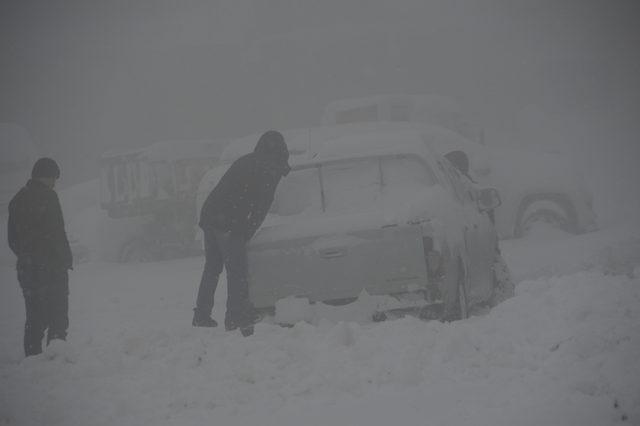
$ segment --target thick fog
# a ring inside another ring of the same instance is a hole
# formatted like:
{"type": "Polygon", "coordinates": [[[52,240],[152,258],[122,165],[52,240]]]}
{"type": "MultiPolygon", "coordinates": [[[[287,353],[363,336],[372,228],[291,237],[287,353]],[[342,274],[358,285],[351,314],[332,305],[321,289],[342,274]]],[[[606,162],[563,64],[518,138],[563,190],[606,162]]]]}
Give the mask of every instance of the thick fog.
{"type": "Polygon", "coordinates": [[[640,1],[634,0],[0,0],[0,258],[0,424],[15,425],[235,425],[454,424],[458,425],[639,424],[640,414],[640,86],[640,1]],[[62,168],[58,183],[56,163],[43,159],[26,185],[35,159],[52,156],[62,168]]]}
{"type": "Polygon", "coordinates": [[[31,1],[3,2],[0,14],[0,44],[2,53],[0,121],[18,123],[28,131],[41,153],[58,157],[65,171],[63,186],[94,177],[95,161],[104,150],[126,146],[143,146],[159,140],[242,136],[269,128],[282,129],[318,125],[325,104],[334,99],[380,93],[433,93],[456,97],[485,129],[487,143],[524,144],[530,148],[573,152],[589,170],[590,181],[605,203],[619,202],[626,195],[605,190],[605,181],[620,191],[627,182],[640,180],[636,165],[640,155],[638,132],[640,59],[637,4],[634,0],[610,2],[588,1],[403,1],[399,2],[343,1],[149,1],[133,2],[71,1],[53,2],[31,1]]]}

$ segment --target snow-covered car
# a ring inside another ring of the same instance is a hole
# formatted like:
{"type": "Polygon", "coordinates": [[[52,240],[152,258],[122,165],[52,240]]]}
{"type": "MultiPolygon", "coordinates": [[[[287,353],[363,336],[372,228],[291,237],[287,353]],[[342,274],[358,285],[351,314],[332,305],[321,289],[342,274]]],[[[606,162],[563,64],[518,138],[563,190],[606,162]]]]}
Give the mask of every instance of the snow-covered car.
{"type": "MultiPolygon", "coordinates": [[[[501,259],[497,248],[497,235],[487,212],[499,206],[498,192],[492,188],[479,188],[467,181],[430,144],[427,136],[413,130],[377,126],[366,132],[335,128],[346,136],[324,141],[319,150],[303,155],[291,155],[292,172],[280,181],[269,216],[248,247],[250,300],[257,309],[271,312],[279,300],[290,298],[306,298],[312,303],[343,304],[354,300],[364,292],[373,296],[389,296],[406,303],[389,311],[397,313],[410,311],[426,318],[455,319],[465,317],[470,307],[483,302],[493,303],[505,291],[493,268],[501,259]]],[[[208,175],[208,187],[214,186],[229,164],[219,166],[208,175]]],[[[382,309],[373,319],[389,314],[382,309]]],[[[226,150],[239,152],[237,144],[226,150]]]]}
{"type": "Polygon", "coordinates": [[[442,155],[455,150],[462,150],[469,158],[471,177],[482,185],[492,186],[499,190],[503,204],[495,213],[497,231],[501,238],[522,237],[536,222],[545,222],[566,232],[581,233],[597,229],[591,193],[587,188],[580,173],[573,165],[571,159],[555,154],[533,152],[517,149],[498,149],[484,145],[484,132],[470,123],[455,100],[449,97],[426,95],[375,95],[366,97],[333,101],[325,108],[322,123],[326,125],[353,123],[390,122],[410,124],[419,129],[429,129],[435,149],[442,155]]]}
{"type": "Polygon", "coordinates": [[[161,141],[139,149],[104,153],[101,158],[100,191],[100,205],[107,213],[110,220],[105,221],[106,234],[103,239],[106,245],[116,246],[104,250],[115,253],[115,259],[124,262],[137,262],[172,258],[198,253],[194,238],[196,213],[195,208],[196,192],[203,176],[217,161],[219,141],[207,140],[161,141]]]}

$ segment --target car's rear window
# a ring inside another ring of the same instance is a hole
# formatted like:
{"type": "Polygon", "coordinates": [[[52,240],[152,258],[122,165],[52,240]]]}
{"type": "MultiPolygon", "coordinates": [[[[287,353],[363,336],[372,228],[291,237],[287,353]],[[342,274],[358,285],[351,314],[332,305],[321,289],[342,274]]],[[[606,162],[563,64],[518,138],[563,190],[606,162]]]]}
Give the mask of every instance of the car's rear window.
{"type": "Polygon", "coordinates": [[[292,216],[317,213],[322,211],[321,195],[318,171],[318,168],[305,168],[307,169],[294,170],[281,180],[277,188],[276,192],[270,213],[282,216],[292,216]]]}
{"type": "Polygon", "coordinates": [[[401,202],[403,198],[410,197],[416,192],[435,184],[435,178],[428,166],[417,158],[405,156],[394,156],[327,163],[320,166],[293,171],[279,183],[271,213],[282,216],[333,214],[347,214],[374,210],[390,203],[401,202]]]}

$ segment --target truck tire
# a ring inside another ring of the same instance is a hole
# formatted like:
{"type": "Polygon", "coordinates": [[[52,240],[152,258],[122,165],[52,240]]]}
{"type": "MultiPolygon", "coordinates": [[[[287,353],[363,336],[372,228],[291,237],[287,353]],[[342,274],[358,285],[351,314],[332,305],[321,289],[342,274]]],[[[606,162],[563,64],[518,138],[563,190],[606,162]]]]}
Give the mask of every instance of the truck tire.
{"type": "Polygon", "coordinates": [[[526,236],[531,230],[534,225],[542,223],[563,231],[571,233],[576,233],[576,226],[575,209],[569,200],[564,196],[556,194],[549,194],[527,198],[521,205],[519,211],[514,234],[518,238],[526,236]]]}

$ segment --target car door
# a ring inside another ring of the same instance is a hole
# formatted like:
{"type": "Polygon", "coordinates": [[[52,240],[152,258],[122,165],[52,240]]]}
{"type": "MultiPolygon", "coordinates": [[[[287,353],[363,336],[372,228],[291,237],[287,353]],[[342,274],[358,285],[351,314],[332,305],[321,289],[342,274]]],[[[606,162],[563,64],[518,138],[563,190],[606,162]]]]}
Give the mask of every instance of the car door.
{"type": "Polygon", "coordinates": [[[276,194],[273,214],[249,246],[250,299],[257,308],[273,306],[278,299],[291,296],[305,297],[312,301],[344,300],[356,297],[364,290],[373,295],[400,293],[426,288],[427,273],[423,247],[421,226],[403,221],[383,208],[385,200],[393,189],[393,182],[400,178],[398,173],[409,173],[423,185],[431,180],[422,164],[411,163],[392,168],[395,173],[384,173],[390,164],[379,158],[369,158],[346,161],[337,161],[292,171],[281,183],[276,194]]]}

